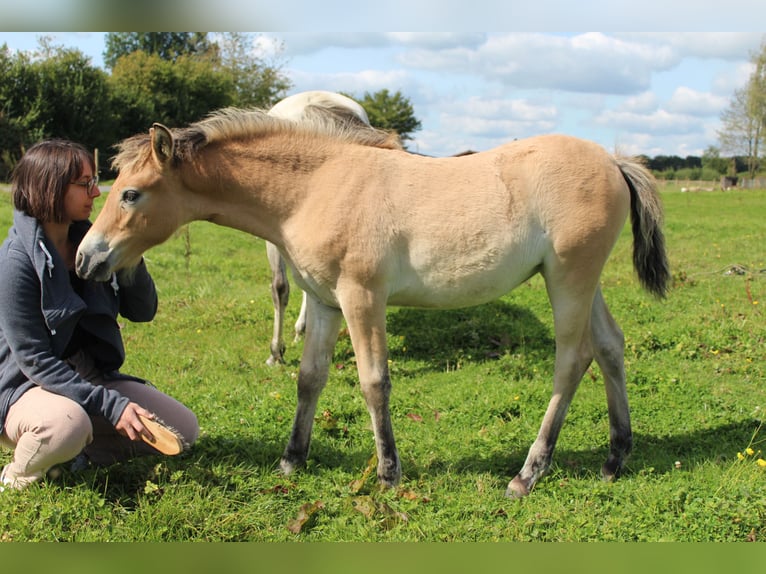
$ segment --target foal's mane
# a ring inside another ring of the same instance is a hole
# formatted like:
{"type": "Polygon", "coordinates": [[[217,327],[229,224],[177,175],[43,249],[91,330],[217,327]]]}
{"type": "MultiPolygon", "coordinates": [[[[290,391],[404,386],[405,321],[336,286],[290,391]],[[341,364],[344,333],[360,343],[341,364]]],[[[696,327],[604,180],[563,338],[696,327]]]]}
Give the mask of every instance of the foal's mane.
{"type": "MultiPolygon", "coordinates": [[[[175,159],[189,161],[200,150],[211,143],[255,137],[278,133],[306,134],[324,136],[338,141],[360,145],[388,149],[403,149],[399,137],[394,133],[370,127],[348,110],[339,106],[310,106],[306,107],[302,121],[298,123],[268,115],[266,111],[259,109],[226,108],[213,112],[205,118],[184,128],[171,130],[175,141],[175,159]]],[[[112,163],[114,169],[119,170],[141,164],[150,157],[150,134],[144,133],[126,139],[117,146],[118,152],[112,163]]]]}

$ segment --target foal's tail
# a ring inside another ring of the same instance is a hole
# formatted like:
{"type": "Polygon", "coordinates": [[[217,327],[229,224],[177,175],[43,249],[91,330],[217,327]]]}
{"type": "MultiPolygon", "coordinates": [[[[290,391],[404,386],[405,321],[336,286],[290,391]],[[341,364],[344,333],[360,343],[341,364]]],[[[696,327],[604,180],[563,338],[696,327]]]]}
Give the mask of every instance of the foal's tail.
{"type": "Polygon", "coordinates": [[[631,201],[631,222],[634,240],[633,262],[642,286],[657,297],[664,298],[667,292],[670,276],[669,265],[666,253],[664,236],[661,229],[663,218],[663,212],[654,177],[637,159],[617,156],[615,159],[630,189],[631,201]]]}

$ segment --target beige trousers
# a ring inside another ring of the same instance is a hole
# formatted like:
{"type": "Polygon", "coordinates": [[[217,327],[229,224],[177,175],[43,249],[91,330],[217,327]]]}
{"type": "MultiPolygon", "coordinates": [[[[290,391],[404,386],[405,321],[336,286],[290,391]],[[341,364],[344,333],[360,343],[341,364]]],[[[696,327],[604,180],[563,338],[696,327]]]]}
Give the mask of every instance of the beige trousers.
{"type": "MultiPolygon", "coordinates": [[[[54,466],[73,459],[83,452],[94,465],[107,465],[140,455],[159,454],[154,448],[140,441],[133,441],[119,434],[108,420],[100,416],[89,416],[81,406],[72,400],[37,387],[32,387],[9,410],[4,429],[0,437],[0,444],[14,450],[13,460],[3,468],[2,477],[5,484],[17,488],[23,488],[40,479],[54,466]]],[[[69,362],[81,375],[95,385],[101,385],[114,390],[150,411],[180,434],[189,445],[194,443],[199,433],[197,418],[186,406],[152,386],[129,378],[106,379],[96,370],[88,357],[81,354],[69,362]]]]}

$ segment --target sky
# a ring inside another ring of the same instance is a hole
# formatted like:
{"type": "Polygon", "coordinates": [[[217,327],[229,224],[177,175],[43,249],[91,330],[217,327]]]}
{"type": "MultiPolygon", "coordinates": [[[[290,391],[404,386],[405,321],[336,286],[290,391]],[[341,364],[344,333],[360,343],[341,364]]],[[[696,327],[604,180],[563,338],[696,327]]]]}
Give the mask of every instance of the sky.
{"type": "MultiPolygon", "coordinates": [[[[595,141],[609,150],[627,154],[701,156],[709,146],[719,146],[720,114],[730,104],[734,90],[745,85],[752,70],[751,59],[766,40],[766,32],[459,32],[393,32],[309,31],[300,30],[287,32],[255,32],[253,50],[260,56],[279,64],[293,85],[289,93],[316,89],[339,91],[359,96],[380,90],[399,91],[410,100],[422,127],[407,144],[410,150],[440,157],[468,150],[482,151],[512,140],[547,133],[564,133],[595,141]]],[[[101,67],[105,33],[60,31],[47,33],[56,45],[77,47],[101,67]]],[[[41,32],[0,32],[0,42],[13,50],[34,50],[41,32]]]]}

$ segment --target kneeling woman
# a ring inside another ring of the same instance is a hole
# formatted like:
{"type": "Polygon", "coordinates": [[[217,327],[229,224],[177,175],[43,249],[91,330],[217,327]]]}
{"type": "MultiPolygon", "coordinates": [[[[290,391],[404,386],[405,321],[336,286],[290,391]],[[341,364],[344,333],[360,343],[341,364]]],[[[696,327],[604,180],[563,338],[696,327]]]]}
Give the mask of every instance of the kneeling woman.
{"type": "Polygon", "coordinates": [[[194,413],[182,404],[144,381],[118,372],[126,357],[116,315],[138,323],[153,320],[157,307],[157,293],[143,260],[132,274],[116,274],[110,283],[81,281],[73,271],[78,244],[88,229],[94,199],[100,195],[93,157],[83,146],[66,140],[46,140],[31,147],[15,167],[12,180],[14,222],[0,252],[0,444],[13,450],[13,460],[2,468],[0,486],[21,489],[40,479],[55,465],[83,456],[93,464],[105,465],[141,454],[159,453],[140,438],[152,435],[138,416],[160,419],[176,430],[186,444],[193,444],[200,430],[194,413]]]}

